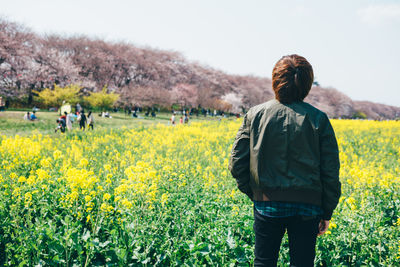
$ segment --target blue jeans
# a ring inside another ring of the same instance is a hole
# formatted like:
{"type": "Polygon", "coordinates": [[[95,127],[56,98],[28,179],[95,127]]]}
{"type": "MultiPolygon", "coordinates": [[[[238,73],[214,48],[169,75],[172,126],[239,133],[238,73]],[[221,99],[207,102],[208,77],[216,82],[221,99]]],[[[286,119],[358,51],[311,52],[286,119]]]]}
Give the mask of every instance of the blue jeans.
{"type": "Polygon", "coordinates": [[[254,266],[277,266],[277,263],[281,242],[286,230],[288,234],[289,244],[290,264],[291,266],[302,267],[314,266],[316,238],[319,231],[318,227],[321,217],[317,216],[308,217],[302,216],[295,216],[280,218],[274,218],[261,215],[254,207],[254,220],[255,242],[255,257],[254,266]]]}

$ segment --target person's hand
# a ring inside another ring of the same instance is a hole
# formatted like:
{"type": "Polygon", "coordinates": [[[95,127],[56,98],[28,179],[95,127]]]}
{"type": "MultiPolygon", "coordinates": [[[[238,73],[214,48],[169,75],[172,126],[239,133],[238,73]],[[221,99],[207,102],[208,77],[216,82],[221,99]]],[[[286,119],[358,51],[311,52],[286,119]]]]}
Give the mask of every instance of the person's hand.
{"type": "Polygon", "coordinates": [[[329,220],[321,220],[319,224],[319,231],[318,236],[320,236],[324,234],[327,230],[329,226],[329,220]]]}

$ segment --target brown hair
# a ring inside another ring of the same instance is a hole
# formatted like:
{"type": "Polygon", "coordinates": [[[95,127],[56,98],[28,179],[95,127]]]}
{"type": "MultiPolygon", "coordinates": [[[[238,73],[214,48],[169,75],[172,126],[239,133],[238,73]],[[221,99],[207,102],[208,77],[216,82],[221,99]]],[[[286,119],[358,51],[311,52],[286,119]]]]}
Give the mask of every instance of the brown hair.
{"type": "Polygon", "coordinates": [[[275,97],[279,102],[289,104],[298,101],[302,101],[308,94],[311,88],[314,78],[313,70],[311,65],[305,58],[295,54],[292,55],[284,56],[275,64],[272,74],[272,86],[275,93],[275,97]]]}

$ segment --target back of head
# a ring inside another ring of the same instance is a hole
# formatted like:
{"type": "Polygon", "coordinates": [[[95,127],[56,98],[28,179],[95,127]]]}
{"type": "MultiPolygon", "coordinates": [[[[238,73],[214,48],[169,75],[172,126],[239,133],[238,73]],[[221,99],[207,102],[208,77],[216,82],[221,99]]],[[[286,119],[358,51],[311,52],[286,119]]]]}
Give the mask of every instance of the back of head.
{"type": "Polygon", "coordinates": [[[287,104],[294,102],[302,101],[308,94],[311,88],[313,82],[314,76],[312,67],[308,61],[305,58],[295,54],[292,55],[284,56],[275,64],[272,75],[272,86],[275,93],[275,97],[279,102],[287,104]]]}

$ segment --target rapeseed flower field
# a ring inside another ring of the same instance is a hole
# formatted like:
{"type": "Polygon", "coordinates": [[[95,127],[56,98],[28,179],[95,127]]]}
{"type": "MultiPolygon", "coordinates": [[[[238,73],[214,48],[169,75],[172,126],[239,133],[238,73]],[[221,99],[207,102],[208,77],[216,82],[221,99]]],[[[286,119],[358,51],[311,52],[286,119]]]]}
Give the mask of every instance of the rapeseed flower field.
{"type": "MultiPolygon", "coordinates": [[[[236,185],[227,168],[230,150],[241,120],[221,120],[174,126],[158,125],[125,129],[102,129],[91,132],[74,132],[59,136],[34,133],[24,137],[0,135],[0,265],[41,266],[119,266],[154,265],[163,266],[200,265],[231,266],[252,264],[254,239],[253,230],[252,203],[236,189],[236,185]]],[[[342,196],[326,234],[318,238],[316,263],[319,267],[345,265],[394,266],[400,263],[400,121],[366,121],[332,120],[340,148],[342,196]]],[[[288,262],[288,243],[284,241],[280,261],[288,262]]]]}

